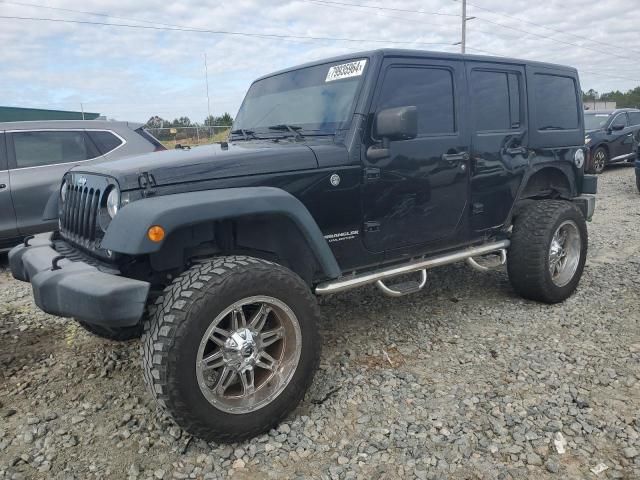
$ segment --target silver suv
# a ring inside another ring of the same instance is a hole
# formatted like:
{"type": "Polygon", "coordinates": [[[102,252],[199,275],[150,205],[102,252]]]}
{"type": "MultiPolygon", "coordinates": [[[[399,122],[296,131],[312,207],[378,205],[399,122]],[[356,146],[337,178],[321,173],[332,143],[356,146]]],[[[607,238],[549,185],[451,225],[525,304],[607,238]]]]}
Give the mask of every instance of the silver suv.
{"type": "Polygon", "coordinates": [[[145,131],[142,124],[126,122],[92,121],[48,121],[0,123],[0,207],[0,251],[18,244],[26,236],[52,230],[57,227],[55,221],[42,221],[43,212],[50,196],[59,186],[62,177],[69,169],[85,162],[94,162],[165,149],[152,135],[145,131]]]}

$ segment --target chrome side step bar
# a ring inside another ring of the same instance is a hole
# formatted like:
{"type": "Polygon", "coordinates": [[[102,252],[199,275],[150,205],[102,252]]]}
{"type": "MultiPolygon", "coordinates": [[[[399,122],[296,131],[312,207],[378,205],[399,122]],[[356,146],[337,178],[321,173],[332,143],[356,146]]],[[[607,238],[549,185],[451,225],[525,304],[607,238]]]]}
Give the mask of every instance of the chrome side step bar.
{"type": "Polygon", "coordinates": [[[508,248],[510,244],[510,240],[503,240],[501,241],[470,248],[440,256],[427,259],[421,259],[409,264],[384,268],[380,270],[359,275],[341,278],[319,284],[315,289],[316,295],[326,295],[345,291],[381,281],[401,275],[429,269],[461,261],[471,257],[479,256],[508,248]]]}
{"type": "Polygon", "coordinates": [[[381,292],[390,297],[399,297],[418,292],[424,288],[427,282],[427,273],[426,269],[420,270],[421,277],[420,281],[411,281],[403,282],[399,284],[391,286],[387,286],[382,280],[377,280],[376,285],[381,292]]]}

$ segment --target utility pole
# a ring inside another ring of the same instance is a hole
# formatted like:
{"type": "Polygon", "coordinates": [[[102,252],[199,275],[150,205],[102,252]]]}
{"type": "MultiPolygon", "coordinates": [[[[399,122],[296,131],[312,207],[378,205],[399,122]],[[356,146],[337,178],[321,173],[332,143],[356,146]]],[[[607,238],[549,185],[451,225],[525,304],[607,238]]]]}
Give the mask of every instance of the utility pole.
{"type": "MultiPolygon", "coordinates": [[[[208,54],[204,53],[205,76],[206,85],[207,103],[207,107],[208,115],[207,119],[211,119],[210,100],[209,91],[208,72],[207,59],[207,55],[208,54]]],[[[211,127],[214,125],[210,125],[211,127]]]]}
{"type": "Polygon", "coordinates": [[[466,0],[462,0],[462,21],[461,44],[461,53],[465,54],[466,44],[466,24],[467,20],[466,5],[466,0]]]}
{"type": "Polygon", "coordinates": [[[80,106],[81,104],[82,120],[85,120],[85,117],[83,104],[81,101],[80,106]]]}

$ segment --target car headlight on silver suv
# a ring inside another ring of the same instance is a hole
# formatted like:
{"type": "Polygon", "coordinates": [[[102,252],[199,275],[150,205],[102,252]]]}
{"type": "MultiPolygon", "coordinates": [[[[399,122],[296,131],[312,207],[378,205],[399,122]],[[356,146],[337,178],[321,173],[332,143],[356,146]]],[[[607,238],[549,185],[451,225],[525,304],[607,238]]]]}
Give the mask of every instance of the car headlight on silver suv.
{"type": "Polygon", "coordinates": [[[108,195],[106,203],[107,211],[109,215],[112,219],[115,217],[118,212],[120,204],[120,195],[118,189],[114,187],[111,190],[108,195]]]}

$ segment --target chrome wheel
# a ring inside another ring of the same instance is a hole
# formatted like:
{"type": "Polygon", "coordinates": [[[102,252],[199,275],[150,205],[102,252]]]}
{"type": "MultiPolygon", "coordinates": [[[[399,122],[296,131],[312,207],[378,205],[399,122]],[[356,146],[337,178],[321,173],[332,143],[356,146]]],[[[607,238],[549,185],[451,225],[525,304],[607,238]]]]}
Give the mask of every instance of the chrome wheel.
{"type": "Polygon", "coordinates": [[[299,323],[293,311],[285,304],[276,298],[264,296],[255,296],[241,300],[228,307],[214,319],[201,340],[196,361],[196,375],[201,392],[212,405],[225,412],[239,414],[253,412],[272,402],[288,385],[300,360],[302,337],[299,323]]]}
{"type": "Polygon", "coordinates": [[[566,220],[558,227],[553,235],[549,251],[549,271],[553,282],[557,287],[562,287],[568,284],[573,278],[578,268],[580,260],[582,246],[579,229],[573,220],[566,220]]]}
{"type": "Polygon", "coordinates": [[[594,170],[597,172],[602,172],[605,166],[606,162],[606,154],[604,150],[603,149],[599,149],[594,153],[593,164],[594,170]]]}

